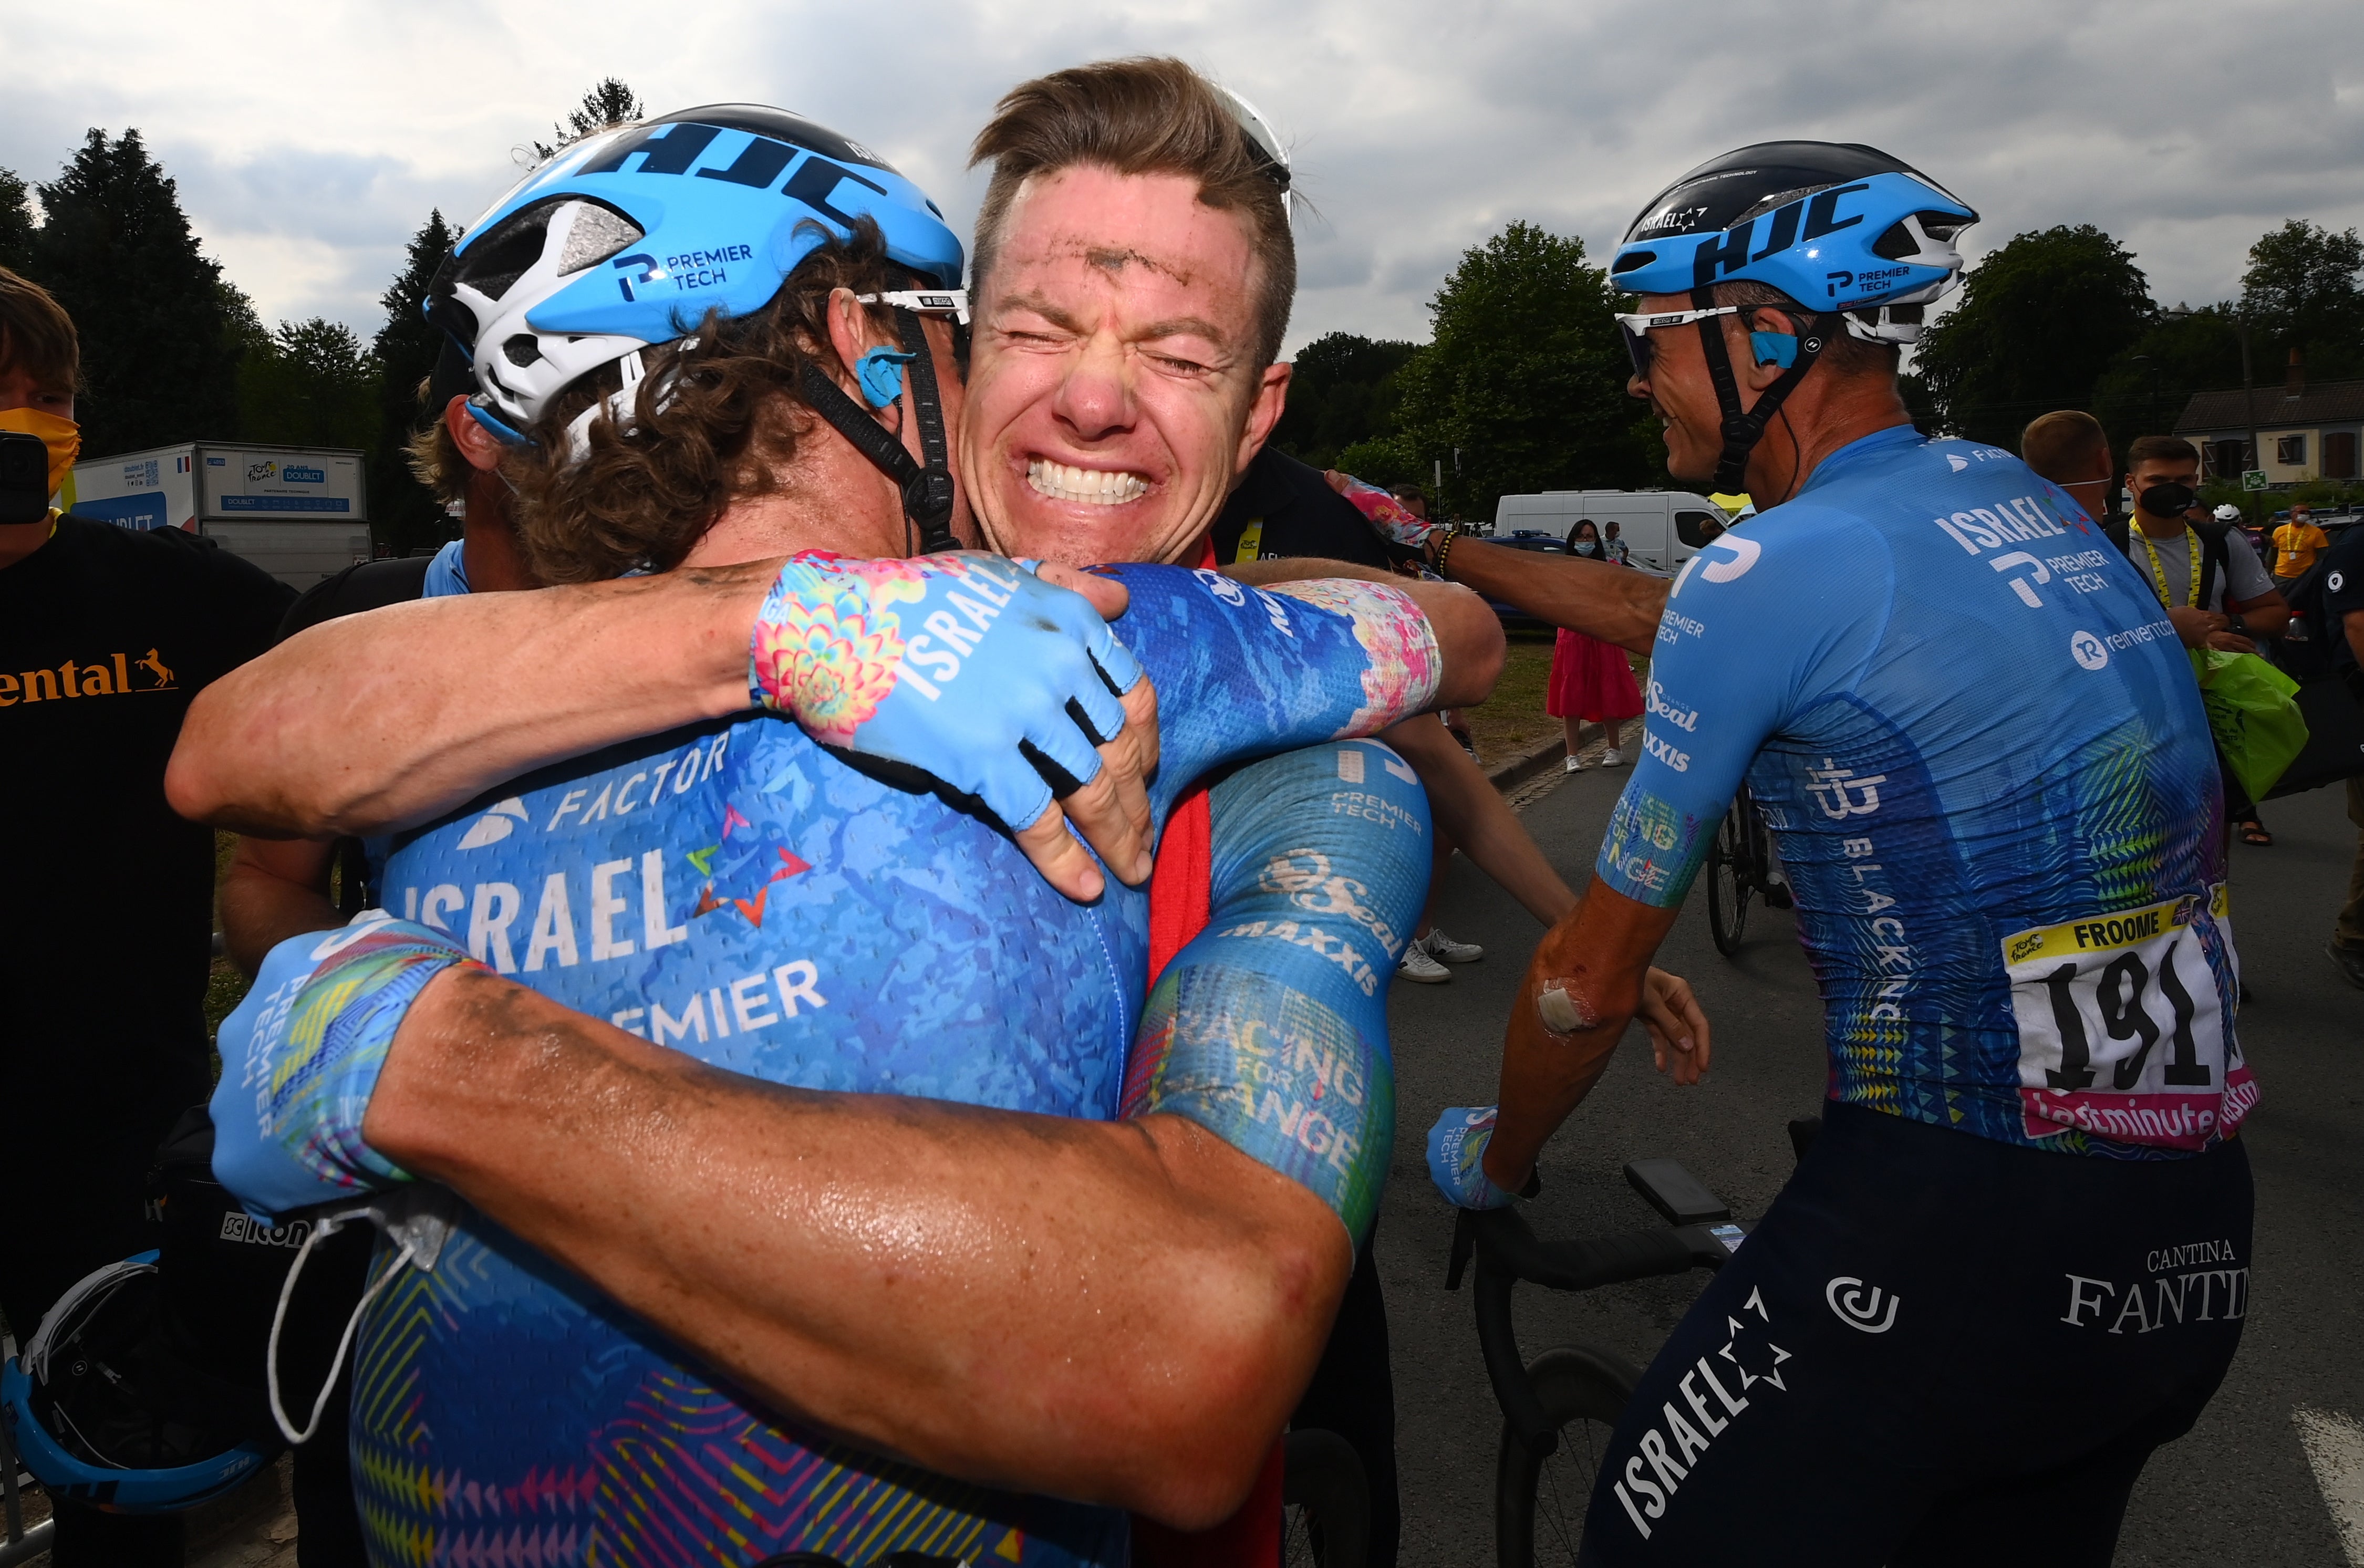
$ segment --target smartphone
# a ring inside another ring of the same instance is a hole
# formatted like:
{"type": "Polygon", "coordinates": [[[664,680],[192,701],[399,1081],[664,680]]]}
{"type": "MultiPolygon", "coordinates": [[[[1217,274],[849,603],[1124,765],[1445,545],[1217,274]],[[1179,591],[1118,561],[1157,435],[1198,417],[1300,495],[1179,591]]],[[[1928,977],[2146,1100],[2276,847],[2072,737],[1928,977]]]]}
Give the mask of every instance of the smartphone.
{"type": "Polygon", "coordinates": [[[43,519],[50,510],[49,454],[47,444],[39,437],[17,431],[0,431],[0,525],[22,524],[43,519]]]}

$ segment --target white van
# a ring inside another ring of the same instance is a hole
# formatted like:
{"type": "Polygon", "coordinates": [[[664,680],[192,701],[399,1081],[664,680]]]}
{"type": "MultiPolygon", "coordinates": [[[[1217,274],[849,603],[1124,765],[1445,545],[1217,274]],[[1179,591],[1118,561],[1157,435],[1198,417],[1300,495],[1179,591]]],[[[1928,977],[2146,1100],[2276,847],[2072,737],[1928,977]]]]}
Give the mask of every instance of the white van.
{"type": "Polygon", "coordinates": [[[1500,542],[1520,532],[1548,534],[1564,539],[1582,518],[1593,519],[1605,536],[1609,522],[1616,522],[1634,565],[1671,575],[1709,539],[1709,528],[1720,530],[1731,522],[1726,514],[1704,495],[1685,492],[1556,491],[1534,495],[1503,495],[1499,501],[1493,538],[1500,542]]]}

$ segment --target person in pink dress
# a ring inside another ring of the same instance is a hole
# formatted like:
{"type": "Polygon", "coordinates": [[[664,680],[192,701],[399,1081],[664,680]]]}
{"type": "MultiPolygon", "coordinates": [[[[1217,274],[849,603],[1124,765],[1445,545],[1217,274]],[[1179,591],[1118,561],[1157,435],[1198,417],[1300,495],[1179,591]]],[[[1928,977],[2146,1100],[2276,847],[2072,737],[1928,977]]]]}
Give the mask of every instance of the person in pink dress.
{"type": "MultiPolygon", "coordinates": [[[[1565,722],[1567,753],[1564,768],[1571,773],[1582,770],[1580,727],[1588,721],[1602,725],[1609,743],[1600,763],[1611,768],[1622,764],[1622,723],[1643,715],[1644,704],[1624,652],[1612,645],[1563,628],[1558,630],[1547,693],[1546,712],[1565,722]]],[[[1578,520],[1567,539],[1570,554],[1598,560],[1610,559],[1594,521],[1589,518],[1578,520]]]]}

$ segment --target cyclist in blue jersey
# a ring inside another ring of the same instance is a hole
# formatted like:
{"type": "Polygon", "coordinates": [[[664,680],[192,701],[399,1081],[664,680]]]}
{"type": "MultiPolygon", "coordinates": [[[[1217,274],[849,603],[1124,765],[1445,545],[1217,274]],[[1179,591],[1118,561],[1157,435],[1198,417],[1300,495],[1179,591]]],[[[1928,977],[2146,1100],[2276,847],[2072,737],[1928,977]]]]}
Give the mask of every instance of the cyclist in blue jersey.
{"type": "MultiPolygon", "coordinates": [[[[1895,392],[1896,353],[1960,268],[1953,238],[1976,214],[1924,175],[1865,146],[1778,142],[1744,149],[1689,172],[1643,211],[1611,266],[1640,307],[1621,319],[1678,480],[1754,494],[1764,508],[1685,567],[1658,626],[1644,753],[1611,821],[1584,906],[1538,949],[1508,1029],[1499,1109],[1450,1113],[1431,1136],[1432,1173],[1457,1202],[1492,1206],[1530,1182],[1540,1148],[1593,1084],[1632,1012],[1635,988],[1744,778],[1778,837],[1826,1012],[1831,1069],[1823,1130],[1786,1188],[1652,1363],[1605,1456],[1584,1532],[1584,1560],[1604,1563],[2105,1563],[2135,1476],[2153,1448],[2190,1429],[2237,1345],[2249,1277],[2250,1183],[2236,1129],[2258,1095],[2235,1037],[2236,973],[2218,830],[2222,805],[2206,721],[2158,603],[2071,501],[2000,449],[1916,434],[1895,392]]],[[[1706,1053],[1660,1050],[1661,1066],[1694,1083],[1706,1053]]]]}
{"type": "MultiPolygon", "coordinates": [[[[1367,1227],[1389,1122],[1377,997],[1425,857],[1418,788],[1384,747],[1336,745],[1251,767],[1215,786],[1210,924],[1144,999],[1139,895],[1118,887],[1079,907],[1010,864],[1010,844],[976,818],[861,774],[791,728],[761,718],[639,742],[514,785],[398,844],[386,867],[387,902],[450,929],[383,921],[278,951],[229,1040],[247,1040],[223,1118],[251,1098],[246,1192],[265,1206],[426,1171],[480,1203],[426,1273],[395,1272],[362,1338],[356,1448],[367,1514],[382,1542],[427,1540],[465,1551],[522,1527],[538,1550],[635,1555],[826,1551],[860,1562],[896,1550],[1045,1562],[1116,1560],[1121,1518],[999,1487],[1128,1503],[1187,1521],[1206,1517],[1285,1412],[1344,1273],[1324,1237],[1367,1227]],[[808,1095],[709,1073],[679,1052],[784,1084],[863,1093],[808,1095]],[[698,1131],[694,1160],[647,1136],[651,1118],[698,1131]],[[574,1010],[455,962],[469,949],[574,1010]],[[690,1362],[627,1313],[656,1318],[704,1354],[690,1362]],[[1135,1118],[1121,1138],[1088,1137],[1082,1123],[1122,1110],[1135,1118]],[[832,1431],[934,1466],[931,1475],[831,1440],[832,1431]],[[599,1280],[603,1294],[552,1269],[519,1240],[599,1280]],[[582,1212],[594,1186],[630,1199],[582,1212]],[[995,1117],[883,1094],[998,1107],[995,1117]]],[[[1157,808],[1214,760],[1245,746],[1380,724],[1430,698],[1426,634],[1395,591],[1340,584],[1266,595],[1201,574],[1123,573],[1132,605],[1117,627],[1169,696],[1157,808]]],[[[825,700],[878,684],[862,660],[810,660],[815,630],[884,613],[927,624],[993,681],[1011,595],[1054,613],[1012,567],[957,557],[943,568],[791,564],[757,617],[758,686],[811,729],[864,740],[825,700]]],[[[595,416],[585,433],[594,466],[631,438],[595,416]]],[[[531,425],[553,443],[574,415],[562,401],[531,425]]],[[[652,397],[631,411],[663,439],[670,410],[652,397]]],[[[558,623],[512,617],[529,639],[558,623]]],[[[914,652],[902,669],[948,681],[914,652]]]]}

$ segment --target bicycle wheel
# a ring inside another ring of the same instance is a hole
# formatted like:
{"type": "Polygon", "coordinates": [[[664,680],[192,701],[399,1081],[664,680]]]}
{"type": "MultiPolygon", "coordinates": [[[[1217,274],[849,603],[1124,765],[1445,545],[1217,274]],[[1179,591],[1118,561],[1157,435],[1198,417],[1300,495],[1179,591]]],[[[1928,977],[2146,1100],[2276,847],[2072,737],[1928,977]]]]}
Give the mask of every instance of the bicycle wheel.
{"type": "Polygon", "coordinates": [[[1552,1568],[1575,1562],[1581,1542],[1586,1512],[1615,1423],[1638,1383],[1639,1373],[1616,1356],[1587,1347],[1566,1345],[1543,1352],[1527,1369],[1544,1410],[1559,1426],[1559,1446],[1549,1457],[1532,1454],[1506,1422],[1498,1460],[1497,1519],[1499,1568],[1552,1568]]]}
{"type": "Polygon", "coordinates": [[[1736,953],[1745,929],[1748,900],[1754,889],[1756,862],[1746,815],[1748,806],[1745,795],[1735,802],[1717,828],[1707,856],[1708,902],[1712,936],[1718,951],[1728,958],[1736,953]]]}
{"type": "Polygon", "coordinates": [[[1282,1565],[1289,1568],[1365,1568],[1368,1557],[1369,1503],[1367,1481],[1359,1456],[1340,1434],[1327,1429],[1309,1429],[1288,1432],[1285,1439],[1283,1496],[1284,1506],[1282,1565]]]}

